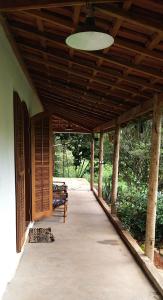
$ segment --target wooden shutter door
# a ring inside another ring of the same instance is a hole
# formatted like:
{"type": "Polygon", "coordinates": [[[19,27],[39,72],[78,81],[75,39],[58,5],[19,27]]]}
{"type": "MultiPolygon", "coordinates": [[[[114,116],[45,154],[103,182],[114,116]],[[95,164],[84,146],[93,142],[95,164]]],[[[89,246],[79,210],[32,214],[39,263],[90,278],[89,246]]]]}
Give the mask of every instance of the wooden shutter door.
{"type": "Polygon", "coordinates": [[[24,125],[24,146],[25,164],[25,209],[26,215],[25,213],[26,228],[31,220],[32,207],[31,198],[31,143],[30,138],[31,140],[30,127],[30,118],[27,107],[25,102],[22,102],[23,117],[24,125]]]}
{"type": "Polygon", "coordinates": [[[52,212],[52,138],[51,121],[49,117],[42,117],[42,118],[32,120],[32,219],[37,220],[43,217],[49,216],[52,212]]]}
{"type": "Polygon", "coordinates": [[[24,157],[24,137],[23,116],[22,107],[20,99],[18,95],[19,94],[14,93],[14,125],[15,147],[15,178],[16,200],[16,246],[17,252],[20,252],[25,238],[25,178],[24,157]]]}

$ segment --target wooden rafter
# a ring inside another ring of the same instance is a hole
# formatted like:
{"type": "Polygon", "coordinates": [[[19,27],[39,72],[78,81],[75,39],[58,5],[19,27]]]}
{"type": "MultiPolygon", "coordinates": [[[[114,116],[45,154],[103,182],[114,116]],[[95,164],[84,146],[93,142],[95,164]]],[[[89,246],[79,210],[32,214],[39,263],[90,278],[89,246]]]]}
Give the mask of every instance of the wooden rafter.
{"type": "MultiPolygon", "coordinates": [[[[124,113],[119,117],[109,122],[103,124],[94,128],[94,131],[108,131],[112,130],[118,125],[124,124],[130,121],[148,113],[152,111],[153,109],[153,104],[155,99],[153,99],[148,101],[147,101],[129,110],[124,113]]],[[[160,103],[160,107],[163,111],[163,94],[162,94],[158,96],[160,103]]]]}
{"type": "Polygon", "coordinates": [[[98,105],[96,101],[99,101],[99,106],[98,110],[103,112],[103,106],[105,110],[110,112],[114,114],[119,113],[126,110],[129,105],[125,104],[126,103],[118,105],[118,100],[114,102],[112,99],[108,99],[108,101],[106,101],[104,97],[101,101],[101,99],[93,97],[88,97],[81,95],[81,94],[80,90],[76,89],[69,87],[66,88],[64,84],[59,83],[54,83],[54,87],[52,89],[52,85],[47,83],[45,83],[42,81],[40,81],[40,78],[34,77],[34,81],[40,90],[40,91],[44,90],[45,91],[47,90],[51,92],[47,92],[52,95],[54,94],[61,95],[61,94],[66,97],[70,97],[70,98],[74,104],[75,99],[77,101],[78,101],[82,100],[82,102],[85,102],[85,106],[87,106],[87,103],[91,103],[94,106],[98,105]],[[64,88],[64,92],[63,90],[64,88]]]}
{"type": "Polygon", "coordinates": [[[100,123],[100,121],[95,119],[91,118],[91,126],[88,122],[89,119],[90,121],[90,116],[80,115],[80,119],[79,117],[79,113],[78,113],[72,109],[63,107],[62,104],[58,104],[57,102],[57,105],[54,103],[49,102],[47,108],[47,112],[48,110],[49,114],[54,114],[63,118],[67,120],[71,121],[76,124],[84,127],[88,130],[92,131],[95,123],[100,123]]]}
{"type": "Polygon", "coordinates": [[[105,9],[100,8],[96,8],[101,14],[118,19],[123,21],[128,22],[137,26],[143,27],[144,28],[150,31],[156,32],[163,33],[163,24],[160,23],[160,24],[153,22],[152,20],[148,21],[143,18],[140,18],[140,17],[133,14],[132,15],[128,12],[123,11],[119,9],[116,9],[110,6],[109,6],[107,10],[105,9]]]}
{"type": "MultiPolygon", "coordinates": [[[[126,49],[137,54],[140,54],[144,56],[152,58],[160,61],[163,62],[163,55],[158,53],[154,53],[150,48],[146,49],[143,47],[137,45],[133,45],[135,44],[130,42],[125,42],[121,39],[116,37],[114,45],[121,48],[126,49]]],[[[46,12],[34,11],[28,11],[23,13],[27,15],[39,18],[44,21],[50,22],[51,24],[60,26],[64,28],[69,31],[73,31],[74,30],[74,26],[73,22],[70,22],[66,20],[62,21],[57,17],[51,15],[46,12]]],[[[113,28],[113,36],[115,37],[121,25],[123,21],[118,19],[118,23],[116,23],[116,28],[113,28]]],[[[153,42],[156,43],[162,36],[163,38],[163,30],[161,35],[159,32],[159,37],[157,37],[156,41],[153,42]]],[[[75,27],[77,26],[75,22],[75,27]]]]}
{"type": "Polygon", "coordinates": [[[28,0],[0,1],[0,10],[4,12],[21,54],[44,106],[49,112],[57,110],[64,119],[64,114],[69,116],[70,120],[74,122],[78,121],[90,129],[111,130],[114,126],[115,122],[124,123],[142,114],[148,113],[150,109],[148,105],[155,94],[163,93],[163,55],[162,51],[163,33],[163,25],[161,21],[163,5],[153,0],[139,0],[107,1],[95,0],[95,12],[97,29],[110,33],[115,39],[114,45],[104,51],[94,52],[83,52],[68,48],[65,42],[66,37],[84,23],[87,12],[86,1],[28,0]],[[147,2],[150,3],[147,9],[147,2]]]}
{"type": "MultiPolygon", "coordinates": [[[[77,0],[71,1],[67,0],[58,0],[60,1],[54,0],[38,0],[40,1],[34,0],[24,0],[26,1],[18,0],[13,1],[11,0],[6,0],[5,2],[2,0],[0,0],[0,11],[3,12],[19,11],[26,10],[34,9],[49,8],[61,7],[77,5],[85,5],[85,1],[81,0],[77,0]]],[[[121,0],[93,0],[90,2],[99,4],[97,3],[121,2],[121,0]]]]}
{"type": "MultiPolygon", "coordinates": [[[[48,67],[53,68],[56,70],[63,71],[63,72],[77,76],[77,77],[89,80],[90,78],[90,76],[72,70],[62,66],[56,63],[47,62],[40,59],[25,55],[25,57],[28,61],[35,62],[35,63],[42,64],[46,66],[50,66],[48,67]]],[[[96,77],[92,80],[107,87],[110,86],[114,86],[110,84],[109,81],[98,79],[96,77]]],[[[120,97],[124,98],[126,101],[134,103],[134,99],[130,98],[125,95],[120,97]]],[[[110,91],[108,90],[107,94],[110,95],[115,95],[115,92],[110,91]]],[[[116,89],[122,90],[126,92],[126,90],[122,88],[121,89],[118,85],[114,87],[118,88],[116,89]]],[[[147,99],[150,98],[143,95],[139,95],[143,98],[147,99]]]]}
{"type": "MultiPolygon", "coordinates": [[[[122,20],[117,19],[112,28],[110,33],[114,38],[115,40],[115,36],[116,37],[119,30],[123,22],[122,21],[122,20]]],[[[132,0],[124,0],[123,7],[124,10],[128,10],[131,6],[132,2],[132,0]]],[[[100,57],[97,63],[98,69],[103,63],[103,59],[101,58],[100,57]]],[[[103,50],[103,54],[109,53],[107,52],[111,49],[109,48],[107,48],[103,50]]],[[[119,82],[121,82],[121,79],[118,78],[116,82],[118,85],[119,87],[119,82]]],[[[96,76],[96,71],[94,71],[92,75],[92,77],[96,76]]],[[[113,86],[112,85],[111,90],[113,90],[116,88],[113,86]]],[[[92,78],[89,83],[91,84],[92,82],[92,78]]],[[[89,89],[89,85],[87,88],[89,89]]]]}
{"type": "MultiPolygon", "coordinates": [[[[47,50],[47,55],[53,59],[55,59],[59,62],[61,60],[66,63],[70,60],[73,65],[76,66],[84,68],[85,70],[92,71],[94,70],[101,73],[102,74],[106,75],[109,78],[111,76],[114,78],[116,78],[122,81],[126,81],[126,82],[138,85],[154,91],[157,92],[162,92],[163,90],[162,88],[159,88],[153,85],[154,84],[149,84],[146,82],[142,82],[141,80],[135,79],[130,79],[129,76],[119,76],[111,71],[109,69],[104,71],[104,69],[102,68],[89,66],[87,63],[81,63],[76,59],[69,59],[65,57],[54,54],[54,52],[47,50]]],[[[21,42],[19,42],[20,48],[23,50],[36,53],[40,53],[43,54],[45,50],[39,47],[37,47],[37,48],[28,44],[28,45],[21,42]]],[[[125,88],[126,91],[132,92],[129,88],[125,88]]],[[[118,83],[118,88],[121,89],[121,88],[118,83]]]]}
{"type": "MultiPolygon", "coordinates": [[[[78,66],[80,69],[81,67],[83,68],[87,71],[95,71],[98,73],[99,71],[102,75],[103,74],[109,78],[111,76],[115,78],[129,82],[137,85],[141,85],[146,88],[157,92],[162,92],[163,90],[163,89],[160,88],[160,89],[155,86],[151,84],[146,83],[136,80],[131,79],[124,76],[119,76],[115,74],[111,71],[109,69],[104,71],[104,69],[99,67],[95,67],[90,66],[87,64],[82,62],[82,63],[76,59],[71,59],[61,56],[54,54],[54,52],[47,50],[46,52],[49,57],[55,60],[57,60],[58,63],[60,61],[65,62],[66,65],[69,61],[75,66],[78,66]]],[[[20,42],[19,44],[21,49],[33,53],[43,54],[45,51],[45,50],[39,47],[36,48],[36,47],[24,44],[20,42]]],[[[132,89],[128,88],[129,89],[125,88],[126,89],[121,88],[119,84],[117,86],[118,90],[119,89],[127,91],[132,93],[132,89]]],[[[133,93],[139,95],[139,93],[135,93],[135,91],[133,91],[133,93]]]]}
{"type": "MultiPolygon", "coordinates": [[[[142,73],[143,75],[153,77],[159,79],[163,79],[163,73],[158,71],[152,70],[147,67],[135,65],[134,63],[123,62],[119,60],[116,58],[109,58],[108,56],[101,54],[96,54],[91,52],[87,52],[87,56],[89,56],[93,58],[98,59],[102,58],[105,61],[120,67],[125,68],[142,73]]],[[[13,23],[12,24],[12,28],[15,29],[16,32],[20,33],[24,33],[24,35],[29,36],[29,39],[32,36],[37,38],[37,39],[42,37],[44,39],[50,42],[55,45],[57,44],[62,47],[67,48],[66,44],[61,41],[59,41],[57,37],[53,35],[41,32],[36,30],[32,30],[32,29],[25,26],[23,28],[13,23]]]]}

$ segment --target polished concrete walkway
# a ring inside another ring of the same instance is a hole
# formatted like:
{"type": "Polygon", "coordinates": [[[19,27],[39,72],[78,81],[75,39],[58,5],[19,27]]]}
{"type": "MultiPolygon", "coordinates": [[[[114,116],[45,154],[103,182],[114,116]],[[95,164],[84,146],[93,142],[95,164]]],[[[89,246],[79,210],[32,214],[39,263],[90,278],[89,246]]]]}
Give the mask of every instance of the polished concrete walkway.
{"type": "Polygon", "coordinates": [[[72,189],[69,193],[69,203],[68,216],[65,224],[58,218],[53,216],[34,225],[37,227],[51,227],[57,240],[53,243],[47,244],[26,244],[24,253],[19,266],[15,277],[9,285],[5,294],[3,300],[119,300],[143,300],[160,299],[151,285],[117,234],[93,196],[86,181],[78,180],[69,181],[68,184],[72,189]]]}

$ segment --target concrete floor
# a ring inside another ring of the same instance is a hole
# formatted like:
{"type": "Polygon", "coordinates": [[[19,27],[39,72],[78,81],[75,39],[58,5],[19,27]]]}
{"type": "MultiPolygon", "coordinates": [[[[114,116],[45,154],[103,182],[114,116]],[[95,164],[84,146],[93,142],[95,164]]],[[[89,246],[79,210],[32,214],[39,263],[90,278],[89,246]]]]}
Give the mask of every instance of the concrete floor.
{"type": "Polygon", "coordinates": [[[72,180],[68,180],[69,185],[72,189],[69,193],[69,202],[68,215],[65,225],[60,218],[53,216],[35,224],[35,227],[51,227],[56,239],[55,243],[35,244],[26,244],[24,252],[15,277],[8,286],[5,294],[3,300],[102,300],[143,300],[160,299],[151,285],[117,234],[93,196],[86,181],[72,180]]]}

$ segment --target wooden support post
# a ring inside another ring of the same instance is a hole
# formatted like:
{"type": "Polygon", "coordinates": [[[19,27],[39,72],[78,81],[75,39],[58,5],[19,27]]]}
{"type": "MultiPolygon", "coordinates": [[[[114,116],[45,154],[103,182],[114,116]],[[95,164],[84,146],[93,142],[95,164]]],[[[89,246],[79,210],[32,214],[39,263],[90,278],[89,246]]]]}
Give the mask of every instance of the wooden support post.
{"type": "Polygon", "coordinates": [[[157,96],[156,96],[154,100],[153,120],[152,129],[151,151],[150,169],[149,174],[148,200],[147,205],[147,210],[146,229],[145,250],[145,254],[153,261],[154,257],[155,235],[156,212],[157,202],[158,179],[159,167],[160,150],[161,136],[161,107],[160,102],[157,96]]]}
{"type": "Polygon", "coordinates": [[[120,128],[118,125],[115,130],[114,141],[114,146],[113,163],[112,181],[111,202],[111,212],[112,214],[116,214],[116,204],[117,198],[118,184],[118,180],[119,162],[119,158],[120,140],[120,128]]]}
{"type": "Polygon", "coordinates": [[[103,147],[104,133],[101,132],[100,134],[100,138],[99,153],[99,167],[98,182],[98,197],[101,198],[102,198],[102,185],[103,169],[103,147]]]}
{"type": "Polygon", "coordinates": [[[55,175],[55,161],[56,147],[55,149],[56,136],[57,135],[53,134],[53,137],[52,148],[53,146],[52,150],[52,154],[53,168],[53,178],[55,175]]]}
{"type": "Polygon", "coordinates": [[[91,141],[91,161],[90,165],[91,163],[90,168],[90,189],[93,190],[94,184],[94,134],[92,134],[91,141]]]}

